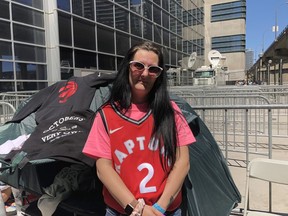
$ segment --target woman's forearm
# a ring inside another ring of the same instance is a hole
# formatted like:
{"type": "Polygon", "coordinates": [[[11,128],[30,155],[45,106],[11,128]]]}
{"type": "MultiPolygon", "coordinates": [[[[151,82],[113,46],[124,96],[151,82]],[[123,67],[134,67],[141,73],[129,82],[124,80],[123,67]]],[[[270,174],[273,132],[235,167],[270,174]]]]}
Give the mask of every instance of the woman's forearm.
{"type": "Polygon", "coordinates": [[[113,197],[123,208],[123,210],[126,206],[126,205],[130,203],[134,200],[135,202],[135,198],[133,195],[125,185],[120,177],[113,168],[111,160],[102,158],[98,158],[96,162],[97,172],[98,177],[113,197]]]}
{"type": "Polygon", "coordinates": [[[163,193],[160,198],[157,202],[165,211],[174,200],[180,191],[182,187],[183,183],[188,172],[190,167],[188,146],[177,147],[177,152],[176,161],[167,179],[166,185],[164,189],[163,193]]]}

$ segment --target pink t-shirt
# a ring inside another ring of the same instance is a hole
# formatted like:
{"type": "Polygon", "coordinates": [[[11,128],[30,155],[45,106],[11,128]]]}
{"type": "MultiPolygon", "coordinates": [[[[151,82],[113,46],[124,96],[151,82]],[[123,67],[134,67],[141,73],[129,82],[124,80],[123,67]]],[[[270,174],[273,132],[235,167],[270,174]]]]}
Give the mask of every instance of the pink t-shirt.
{"type": "MultiPolygon", "coordinates": [[[[94,158],[102,158],[111,159],[111,155],[110,140],[109,136],[106,130],[101,117],[99,113],[97,113],[94,122],[87,140],[85,145],[83,149],[83,153],[88,156],[94,158]]],[[[195,138],[190,129],[183,115],[179,114],[180,113],[175,112],[175,116],[177,131],[178,146],[182,146],[191,144],[195,142],[195,138]]],[[[124,114],[129,118],[137,120],[141,119],[147,112],[147,104],[132,104],[132,107],[124,114]]],[[[181,113],[181,111],[174,101],[172,101],[172,107],[177,111],[181,113]]],[[[124,132],[129,132],[128,130],[124,132]]]]}

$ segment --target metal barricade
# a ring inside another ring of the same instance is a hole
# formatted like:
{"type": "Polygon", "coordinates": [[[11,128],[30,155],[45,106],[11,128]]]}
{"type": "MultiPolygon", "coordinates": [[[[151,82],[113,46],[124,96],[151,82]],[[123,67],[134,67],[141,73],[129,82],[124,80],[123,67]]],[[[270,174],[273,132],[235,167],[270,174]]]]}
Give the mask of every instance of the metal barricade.
{"type": "Polygon", "coordinates": [[[36,92],[34,91],[31,91],[27,92],[10,92],[0,93],[0,101],[9,103],[11,104],[17,109],[22,102],[26,100],[30,97],[36,92]]]}
{"type": "MultiPolygon", "coordinates": [[[[273,150],[288,150],[288,145],[286,141],[288,137],[287,130],[287,123],[280,125],[274,123],[275,117],[272,110],[277,110],[281,113],[286,113],[288,109],[288,105],[274,105],[245,105],[229,106],[231,105],[223,106],[194,106],[193,109],[199,114],[200,118],[204,121],[216,140],[219,146],[223,151],[225,158],[227,159],[228,165],[246,167],[251,158],[258,156],[265,156],[272,159],[273,150]]],[[[285,114],[280,116],[286,116],[285,114]]]]}
{"type": "Polygon", "coordinates": [[[244,86],[240,87],[235,86],[229,87],[212,88],[206,87],[196,89],[187,87],[169,88],[170,92],[179,96],[186,100],[197,113],[207,126],[217,142],[227,160],[228,165],[233,166],[241,167],[245,168],[251,158],[256,157],[272,157],[272,152],[279,151],[288,150],[288,145],[286,141],[288,137],[288,87],[279,86],[271,87],[264,87],[256,86],[244,88],[244,86]]]}
{"type": "Polygon", "coordinates": [[[10,120],[13,116],[16,110],[14,106],[11,104],[7,102],[0,101],[0,126],[4,124],[6,122],[10,120]]]}
{"type": "Polygon", "coordinates": [[[14,114],[21,103],[31,97],[35,92],[36,91],[29,91],[25,92],[10,92],[0,93],[0,125],[1,125],[10,120],[11,120],[14,114]]]}

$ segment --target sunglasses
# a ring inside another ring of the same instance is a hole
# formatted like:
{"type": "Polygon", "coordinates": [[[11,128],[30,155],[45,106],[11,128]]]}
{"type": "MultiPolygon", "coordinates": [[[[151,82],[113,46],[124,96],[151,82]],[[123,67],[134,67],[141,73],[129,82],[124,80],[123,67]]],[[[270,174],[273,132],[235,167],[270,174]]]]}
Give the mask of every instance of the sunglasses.
{"type": "Polygon", "coordinates": [[[151,76],[153,76],[158,77],[161,73],[163,69],[161,67],[157,66],[152,66],[154,65],[149,66],[145,66],[142,62],[136,61],[131,61],[129,62],[131,70],[134,72],[142,72],[146,69],[148,70],[148,74],[151,76]]]}

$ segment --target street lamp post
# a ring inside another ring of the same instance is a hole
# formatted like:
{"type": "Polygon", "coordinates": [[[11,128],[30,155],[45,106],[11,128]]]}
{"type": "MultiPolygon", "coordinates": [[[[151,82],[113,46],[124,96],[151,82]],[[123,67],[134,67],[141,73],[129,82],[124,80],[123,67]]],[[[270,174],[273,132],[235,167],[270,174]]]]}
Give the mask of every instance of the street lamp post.
{"type": "Polygon", "coordinates": [[[269,61],[268,59],[267,72],[267,85],[270,85],[270,66],[272,62],[271,58],[269,61]]]}
{"type": "MultiPolygon", "coordinates": [[[[275,9],[275,26],[272,27],[272,31],[275,32],[275,42],[277,39],[277,33],[279,29],[278,24],[278,20],[277,7],[275,9]]],[[[287,2],[284,3],[287,4],[288,4],[288,0],[287,2]]]]}
{"type": "Polygon", "coordinates": [[[276,32],[275,33],[275,39],[274,39],[276,42],[277,38],[278,26],[278,22],[277,9],[275,9],[275,26],[272,27],[272,31],[276,32]]]}
{"type": "Polygon", "coordinates": [[[283,77],[282,70],[283,66],[283,62],[282,57],[279,62],[279,78],[278,76],[279,80],[278,81],[279,85],[282,85],[283,83],[283,79],[282,75],[283,77]]]}
{"type": "Polygon", "coordinates": [[[276,64],[274,64],[274,84],[275,86],[277,82],[276,75],[276,64]]]}

